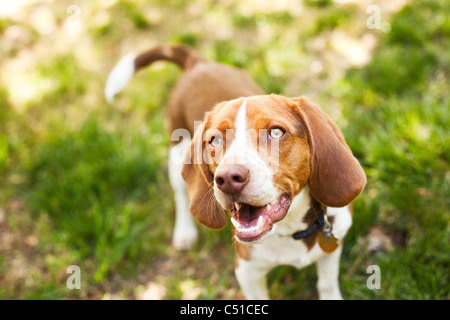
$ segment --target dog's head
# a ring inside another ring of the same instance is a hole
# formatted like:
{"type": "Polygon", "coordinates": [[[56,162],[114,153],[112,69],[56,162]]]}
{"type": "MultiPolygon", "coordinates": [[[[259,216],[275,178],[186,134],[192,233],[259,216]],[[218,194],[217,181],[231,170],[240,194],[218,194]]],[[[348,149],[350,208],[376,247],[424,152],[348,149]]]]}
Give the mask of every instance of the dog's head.
{"type": "Polygon", "coordinates": [[[308,184],[311,193],[318,201],[327,206],[340,207],[347,205],[355,199],[365,186],[366,178],[363,170],[346,143],[342,134],[336,125],[320,108],[303,97],[291,99],[275,95],[267,95],[238,99],[221,103],[205,116],[202,126],[197,131],[185,157],[182,174],[187,183],[190,197],[190,211],[199,221],[210,228],[221,229],[227,222],[227,211],[231,211],[231,220],[235,228],[235,237],[242,242],[252,242],[259,241],[269,235],[275,224],[286,216],[293,198],[308,184]]]}

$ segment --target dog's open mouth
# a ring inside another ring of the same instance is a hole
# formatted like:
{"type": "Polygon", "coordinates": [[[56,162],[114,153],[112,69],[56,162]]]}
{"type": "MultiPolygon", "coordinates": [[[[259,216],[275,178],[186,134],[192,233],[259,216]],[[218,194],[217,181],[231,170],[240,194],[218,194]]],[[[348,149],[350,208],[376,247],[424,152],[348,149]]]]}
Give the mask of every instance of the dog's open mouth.
{"type": "Polygon", "coordinates": [[[238,202],[234,202],[231,212],[231,221],[235,228],[235,235],[241,242],[254,242],[262,239],[262,237],[272,230],[273,224],[283,219],[287,213],[291,203],[291,198],[289,194],[282,194],[279,198],[268,204],[260,207],[238,202]]]}

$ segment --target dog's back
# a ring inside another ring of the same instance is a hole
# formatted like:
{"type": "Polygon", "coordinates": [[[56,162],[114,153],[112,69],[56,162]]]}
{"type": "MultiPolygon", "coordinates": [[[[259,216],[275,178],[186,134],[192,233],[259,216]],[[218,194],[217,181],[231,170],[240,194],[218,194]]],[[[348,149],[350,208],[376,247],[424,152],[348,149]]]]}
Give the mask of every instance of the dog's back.
{"type": "Polygon", "coordinates": [[[205,60],[198,53],[186,46],[167,45],[151,49],[138,55],[130,54],[122,58],[110,73],[106,85],[105,94],[108,101],[112,101],[114,96],[124,88],[136,71],[151,64],[156,61],[163,60],[177,64],[183,72],[170,96],[167,127],[169,134],[180,128],[188,129],[193,136],[194,130],[194,121],[201,121],[204,117],[205,112],[210,111],[218,102],[254,95],[263,94],[263,90],[244,72],[231,66],[205,60]]]}

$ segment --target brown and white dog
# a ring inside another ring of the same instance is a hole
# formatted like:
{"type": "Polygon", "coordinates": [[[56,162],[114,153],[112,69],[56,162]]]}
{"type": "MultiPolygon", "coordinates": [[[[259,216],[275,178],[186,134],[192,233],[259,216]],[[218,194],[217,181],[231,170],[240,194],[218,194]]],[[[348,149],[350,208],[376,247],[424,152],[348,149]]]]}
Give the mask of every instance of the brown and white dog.
{"type": "Polygon", "coordinates": [[[197,240],[197,230],[192,215],[200,222],[210,228],[219,229],[225,226],[230,212],[236,250],[236,264],[235,273],[244,295],[249,299],[269,299],[265,275],[277,265],[286,264],[301,268],[316,262],[318,269],[318,290],[320,299],[341,299],[338,281],[339,261],[344,237],[352,223],[352,215],[349,207],[365,186],[366,178],[363,170],[346,143],[342,134],[336,125],[320,108],[303,97],[289,98],[277,95],[265,95],[260,87],[239,69],[203,59],[192,49],[182,46],[161,46],[138,55],[127,55],[117,64],[108,77],[105,93],[109,102],[123,88],[137,70],[157,60],[171,61],[180,66],[183,72],[170,96],[167,126],[173,142],[169,162],[169,176],[175,194],[176,220],[173,236],[173,245],[179,249],[188,249],[197,240]],[[338,239],[334,246],[321,243],[330,239],[338,239]]]}

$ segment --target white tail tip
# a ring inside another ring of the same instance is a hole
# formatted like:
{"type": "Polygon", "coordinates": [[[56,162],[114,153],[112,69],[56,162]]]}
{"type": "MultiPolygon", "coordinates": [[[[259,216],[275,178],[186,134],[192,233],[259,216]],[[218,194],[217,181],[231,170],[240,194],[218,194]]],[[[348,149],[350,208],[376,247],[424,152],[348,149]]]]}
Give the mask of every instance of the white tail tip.
{"type": "Polygon", "coordinates": [[[106,99],[109,103],[113,102],[114,96],[122,90],[127,84],[131,79],[135,73],[134,60],[136,56],[134,53],[130,53],[121,58],[119,62],[115,66],[109,74],[106,82],[105,91],[105,95],[106,99]]]}

